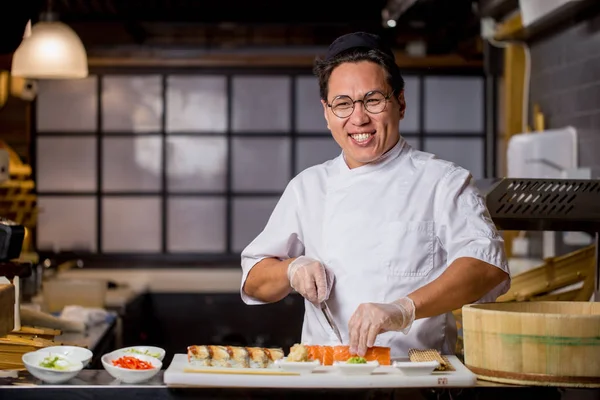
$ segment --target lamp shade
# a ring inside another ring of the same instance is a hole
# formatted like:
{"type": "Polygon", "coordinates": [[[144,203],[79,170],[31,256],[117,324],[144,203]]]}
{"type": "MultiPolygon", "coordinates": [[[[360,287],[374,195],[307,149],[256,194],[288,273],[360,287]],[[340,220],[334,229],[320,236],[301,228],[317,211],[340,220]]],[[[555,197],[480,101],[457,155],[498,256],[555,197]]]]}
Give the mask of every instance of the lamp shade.
{"type": "Polygon", "coordinates": [[[40,22],[34,25],[29,36],[25,37],[13,56],[11,74],[15,76],[33,79],[62,79],[85,78],[88,74],[88,67],[86,51],[80,39],[74,31],[64,23],[54,21],[52,22],[40,22]]]}

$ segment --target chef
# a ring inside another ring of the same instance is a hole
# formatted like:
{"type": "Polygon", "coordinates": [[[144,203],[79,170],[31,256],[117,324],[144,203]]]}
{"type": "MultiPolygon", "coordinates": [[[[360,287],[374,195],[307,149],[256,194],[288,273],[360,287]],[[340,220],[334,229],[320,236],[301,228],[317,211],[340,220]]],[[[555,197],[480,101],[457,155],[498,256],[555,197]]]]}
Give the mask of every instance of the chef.
{"type": "Polygon", "coordinates": [[[493,301],[509,289],[510,279],[503,242],[468,171],[450,162],[411,148],[398,132],[405,112],[404,82],[391,51],[377,35],[358,32],[339,37],[330,46],[324,59],[316,61],[314,71],[319,81],[321,101],[327,126],[342,151],[337,158],[304,170],[289,182],[264,229],[241,253],[242,276],[241,297],[245,303],[255,305],[280,301],[294,289],[306,299],[301,342],[308,344],[333,345],[340,344],[319,306],[326,301],[344,342],[354,354],[362,355],[372,346],[391,347],[392,356],[406,356],[409,348],[436,349],[446,354],[454,354],[457,335],[456,324],[451,312],[469,303],[493,301]]]}

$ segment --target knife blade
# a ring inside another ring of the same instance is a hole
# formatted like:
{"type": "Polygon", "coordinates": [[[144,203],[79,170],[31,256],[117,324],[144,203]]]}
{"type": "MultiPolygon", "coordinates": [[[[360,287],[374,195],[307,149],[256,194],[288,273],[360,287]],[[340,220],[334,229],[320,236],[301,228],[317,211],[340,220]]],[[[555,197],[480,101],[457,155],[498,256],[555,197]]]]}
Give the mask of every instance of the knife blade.
{"type": "Polygon", "coordinates": [[[328,306],[327,306],[326,302],[322,302],[321,305],[321,310],[330,326],[337,337],[341,345],[342,344],[343,344],[342,338],[339,330],[333,319],[333,317],[328,306]]]}

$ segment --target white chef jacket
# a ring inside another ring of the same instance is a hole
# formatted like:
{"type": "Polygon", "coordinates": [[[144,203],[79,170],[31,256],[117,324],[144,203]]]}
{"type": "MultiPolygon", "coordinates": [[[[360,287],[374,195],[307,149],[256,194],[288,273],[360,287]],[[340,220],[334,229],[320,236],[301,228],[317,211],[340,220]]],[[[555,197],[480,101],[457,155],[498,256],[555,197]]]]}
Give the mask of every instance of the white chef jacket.
{"type": "MultiPolygon", "coordinates": [[[[241,253],[242,287],[252,267],[264,258],[275,257],[281,260],[305,255],[320,261],[335,274],[335,282],[328,303],[345,345],[349,343],[348,321],[359,305],[368,302],[391,302],[405,296],[437,278],[458,257],[471,257],[484,261],[508,272],[503,240],[494,225],[468,171],[452,163],[438,159],[431,154],[415,150],[401,137],[399,142],[378,161],[353,169],[347,166],[343,154],[332,160],[306,169],[290,181],[263,230],[241,253]]],[[[437,349],[446,354],[454,354],[457,332],[453,314],[449,313],[415,321],[409,333],[389,332],[378,335],[375,345],[391,347],[392,357],[406,356],[409,348],[437,349]]],[[[306,300],[301,341],[306,344],[335,345],[339,343],[319,308],[306,300]]],[[[510,283],[509,278],[478,301],[493,301],[508,290],[510,283]]],[[[263,304],[241,290],[241,297],[246,304],[263,304]]]]}

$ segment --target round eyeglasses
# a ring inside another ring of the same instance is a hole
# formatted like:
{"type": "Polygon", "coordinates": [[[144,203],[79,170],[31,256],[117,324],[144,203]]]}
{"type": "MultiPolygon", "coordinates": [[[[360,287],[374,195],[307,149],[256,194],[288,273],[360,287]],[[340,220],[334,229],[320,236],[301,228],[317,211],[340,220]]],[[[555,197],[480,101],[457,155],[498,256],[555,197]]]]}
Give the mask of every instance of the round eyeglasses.
{"type": "Polygon", "coordinates": [[[340,118],[348,118],[353,112],[355,107],[355,103],[362,102],[365,110],[372,114],[377,114],[382,112],[386,109],[387,101],[391,96],[391,94],[386,96],[382,92],[376,91],[371,91],[366,93],[362,100],[352,100],[349,96],[345,95],[336,96],[331,103],[326,104],[331,108],[333,113],[340,118]]]}

